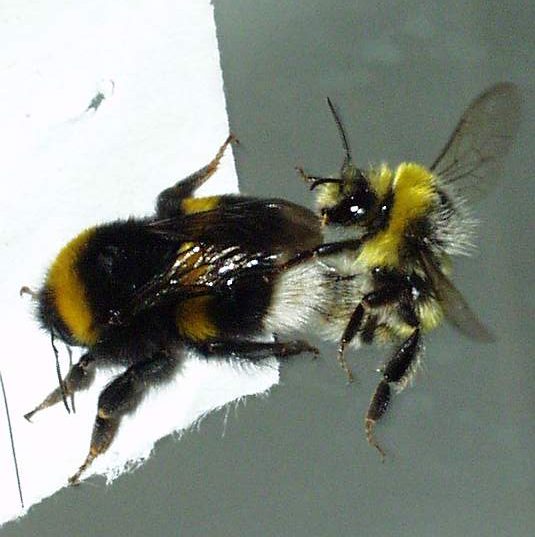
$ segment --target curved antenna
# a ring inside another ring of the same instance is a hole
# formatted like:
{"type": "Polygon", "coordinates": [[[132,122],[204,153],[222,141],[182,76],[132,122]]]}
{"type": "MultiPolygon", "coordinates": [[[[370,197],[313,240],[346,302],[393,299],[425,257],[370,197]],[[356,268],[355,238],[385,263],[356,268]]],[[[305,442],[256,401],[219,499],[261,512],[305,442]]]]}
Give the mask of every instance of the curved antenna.
{"type": "MultiPolygon", "coordinates": [[[[73,366],[72,351],[71,347],[69,345],[65,344],[65,346],[67,350],[69,358],[69,372],[70,372],[73,366]]],[[[74,396],[75,396],[74,390],[72,390],[70,395],[71,407],[73,413],[76,413],[74,396]]]]}
{"type": "Polygon", "coordinates": [[[38,293],[31,289],[30,287],[26,286],[22,286],[18,294],[22,297],[25,293],[26,294],[30,296],[32,300],[37,301],[38,299],[38,293]]]}
{"type": "MultiPolygon", "coordinates": [[[[59,385],[64,405],[69,414],[71,411],[67,402],[65,383],[64,382],[61,375],[61,371],[59,361],[59,355],[57,347],[55,345],[55,335],[52,329],[50,333],[51,337],[51,345],[55,356],[56,370],[59,385]]],[[[35,301],[39,301],[39,293],[26,286],[22,286],[19,292],[20,296],[26,294],[30,295],[31,299],[35,301]]],[[[69,354],[69,366],[72,366],[72,350],[67,345],[67,349],[69,354]]],[[[73,412],[75,412],[74,405],[74,393],[71,396],[71,401],[73,412]]]]}
{"type": "Polygon", "coordinates": [[[51,330],[51,343],[52,347],[55,357],[56,367],[56,371],[61,392],[63,402],[66,409],[69,415],[71,411],[68,405],[67,401],[65,384],[61,375],[61,372],[59,360],[59,353],[57,348],[55,345],[55,335],[53,330],[51,330]]]}
{"type": "Polygon", "coordinates": [[[340,118],[332,102],[328,96],[327,98],[327,102],[334,119],[341,139],[344,147],[345,155],[343,167],[345,167],[352,162],[352,157],[346,133],[340,118]]]}
{"type": "Polygon", "coordinates": [[[14,464],[19,494],[22,509],[24,509],[24,504],[21,485],[19,470],[17,460],[15,447],[13,434],[7,398],[5,387],[3,379],[1,372],[0,373],[0,383],[3,395],[8,427],[10,438],[12,453],[14,464]]]}

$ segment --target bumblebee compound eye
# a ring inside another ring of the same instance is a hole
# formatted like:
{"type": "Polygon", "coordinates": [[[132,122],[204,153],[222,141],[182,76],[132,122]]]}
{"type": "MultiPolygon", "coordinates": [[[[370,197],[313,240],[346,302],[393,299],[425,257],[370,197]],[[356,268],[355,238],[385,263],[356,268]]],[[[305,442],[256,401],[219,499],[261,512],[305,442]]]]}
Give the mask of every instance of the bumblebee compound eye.
{"type": "Polygon", "coordinates": [[[377,197],[374,191],[370,187],[368,181],[361,175],[356,181],[352,189],[342,196],[341,201],[333,207],[327,208],[321,212],[324,217],[327,224],[336,224],[348,226],[365,222],[377,202],[377,197]]]}

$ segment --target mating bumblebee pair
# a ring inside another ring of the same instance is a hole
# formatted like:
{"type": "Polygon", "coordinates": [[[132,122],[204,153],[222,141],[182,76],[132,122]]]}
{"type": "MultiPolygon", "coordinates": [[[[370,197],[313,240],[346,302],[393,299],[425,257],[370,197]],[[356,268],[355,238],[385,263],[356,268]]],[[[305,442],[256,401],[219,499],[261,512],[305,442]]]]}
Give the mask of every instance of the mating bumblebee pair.
{"type": "Polygon", "coordinates": [[[90,386],[97,367],[117,363],[127,368],[101,392],[88,456],[69,482],[76,483],[93,460],[109,448],[123,416],[137,407],[147,388],[168,380],[190,348],[208,359],[228,357],[255,362],[271,356],[284,358],[317,350],[304,341],[278,339],[301,329],[320,328],[325,338],[339,342],[338,359],[351,381],[353,375],[345,357],[348,345],[378,341],[394,344],[393,354],[386,362],[365,419],[367,440],[385,455],[373,435],[374,426],[388,408],[392,389],[399,391],[411,381],[422,355],[422,334],[438,325],[443,316],[465,334],[483,342],[491,338],[449,278],[450,256],[469,252],[475,223],[465,204],[496,178],[519,124],[520,97],[516,86],[503,82],[482,93],[467,109],[446,146],[430,168],[408,161],[392,169],[387,164],[365,170],[354,166],[347,137],[332,103],[328,101],[344,146],[345,156],[339,177],[318,177],[299,171],[316,195],[318,213],[281,199],[262,199],[231,195],[197,198],[192,195],[215,171],[232,137],[227,139],[211,163],[158,195],[154,217],[106,223],[83,231],[63,248],[47,273],[44,286],[34,296],[41,326],[50,333],[55,354],[55,339],[87,350],[57,387],[28,417],[62,400],[68,409],[67,397],[90,386]],[[276,333],[274,341],[265,340],[276,333]]]}

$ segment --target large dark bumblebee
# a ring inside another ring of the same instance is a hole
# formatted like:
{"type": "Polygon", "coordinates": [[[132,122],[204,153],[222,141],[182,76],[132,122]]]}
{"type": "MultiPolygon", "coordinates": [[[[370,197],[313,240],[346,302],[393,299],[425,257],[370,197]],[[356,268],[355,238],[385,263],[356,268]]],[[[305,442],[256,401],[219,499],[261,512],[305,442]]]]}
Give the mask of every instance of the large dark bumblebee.
{"type": "Polygon", "coordinates": [[[376,340],[390,342],[397,346],[381,370],[381,379],[371,401],[365,420],[367,440],[385,455],[373,435],[374,424],[383,416],[389,405],[392,390],[401,391],[412,379],[422,355],[422,334],[436,327],[444,317],[465,335],[480,341],[492,340],[491,334],[478,320],[450,279],[451,255],[468,254],[472,248],[475,222],[467,205],[499,177],[503,160],[517,131],[520,119],[520,93],[512,83],[500,83],[490,88],[475,99],[464,113],[445,147],[430,168],[414,162],[403,162],[394,169],[385,164],[363,170],[354,165],[345,131],[332,103],[328,101],[345,149],[345,158],[338,178],[312,176],[299,169],[302,176],[316,193],[317,206],[323,222],[326,241],[322,246],[299,254],[287,266],[309,262],[310,258],[319,258],[325,268],[322,277],[323,294],[319,309],[327,333],[339,341],[338,359],[351,381],[352,373],[345,359],[346,347],[351,343],[370,343],[376,340]]]}
{"type": "Polygon", "coordinates": [[[210,164],[161,193],[157,199],[155,216],[148,218],[136,218],[99,225],[83,231],[62,249],[51,266],[41,289],[33,294],[37,302],[37,316],[43,328],[51,334],[52,346],[57,338],[70,346],[84,347],[86,351],[60,384],[42,403],[25,416],[28,420],[37,412],[58,402],[91,385],[97,367],[108,364],[121,364],[127,369],[110,382],[99,396],[97,413],[87,458],[69,481],[73,485],[94,459],[108,449],[124,415],[136,408],[146,389],[169,378],[189,346],[205,357],[227,357],[255,361],[271,356],[284,357],[316,350],[303,341],[260,341],[259,337],[298,328],[307,321],[307,300],[299,297],[305,284],[299,270],[279,272],[280,266],[303,248],[312,248],[321,243],[320,222],[313,212],[281,199],[260,199],[231,195],[195,198],[193,194],[215,171],[227,145],[233,140],[229,137],[210,164]]]}

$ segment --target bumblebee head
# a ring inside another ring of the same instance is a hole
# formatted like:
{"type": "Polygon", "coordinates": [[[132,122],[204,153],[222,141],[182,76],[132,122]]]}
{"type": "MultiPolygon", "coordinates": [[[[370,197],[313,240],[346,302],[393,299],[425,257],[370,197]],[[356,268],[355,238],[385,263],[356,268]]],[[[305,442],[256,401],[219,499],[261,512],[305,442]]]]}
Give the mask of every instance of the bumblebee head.
{"type": "Polygon", "coordinates": [[[317,189],[317,203],[324,225],[352,226],[366,223],[374,212],[378,202],[377,196],[369,181],[362,170],[358,169],[349,162],[342,167],[341,178],[326,179],[319,179],[312,185],[312,189],[317,189]]]}

